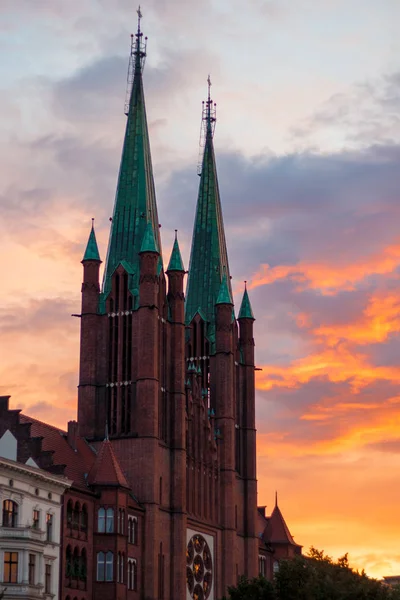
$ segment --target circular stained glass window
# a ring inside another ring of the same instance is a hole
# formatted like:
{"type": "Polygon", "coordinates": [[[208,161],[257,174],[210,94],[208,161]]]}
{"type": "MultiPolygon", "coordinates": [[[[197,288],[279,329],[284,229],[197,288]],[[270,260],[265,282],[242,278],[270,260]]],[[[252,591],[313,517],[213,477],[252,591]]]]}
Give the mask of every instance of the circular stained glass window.
{"type": "Polygon", "coordinates": [[[211,551],[205,538],[201,534],[196,534],[190,540],[187,546],[186,554],[187,570],[187,585],[190,596],[194,600],[207,600],[211,594],[213,575],[211,551]]]}

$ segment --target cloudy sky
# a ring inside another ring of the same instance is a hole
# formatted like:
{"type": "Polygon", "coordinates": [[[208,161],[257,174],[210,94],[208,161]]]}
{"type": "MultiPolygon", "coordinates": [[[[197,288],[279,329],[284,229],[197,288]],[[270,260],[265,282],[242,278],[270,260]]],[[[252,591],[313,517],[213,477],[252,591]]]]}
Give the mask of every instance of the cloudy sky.
{"type": "MultiPolygon", "coordinates": [[[[259,503],[272,508],[275,491],[296,540],[307,548],[313,544],[336,557],[349,551],[352,564],[375,576],[400,574],[398,509],[400,502],[400,335],[400,35],[400,2],[388,0],[143,0],[143,28],[149,39],[144,79],[165,260],[171,248],[174,228],[178,228],[186,265],[196,202],[201,102],[205,95],[207,74],[211,74],[218,118],[215,141],[233,284],[238,304],[244,279],[248,279],[255,314],[258,373],[257,401],[259,503]]],[[[0,190],[1,202],[0,239],[0,333],[1,339],[0,394],[11,394],[13,406],[61,426],[75,416],[79,333],[79,321],[69,316],[80,311],[81,260],[91,220],[95,216],[101,255],[105,255],[125,122],[123,113],[130,37],[137,18],[132,0],[0,0],[0,49],[2,57],[0,84],[0,190]]]]}

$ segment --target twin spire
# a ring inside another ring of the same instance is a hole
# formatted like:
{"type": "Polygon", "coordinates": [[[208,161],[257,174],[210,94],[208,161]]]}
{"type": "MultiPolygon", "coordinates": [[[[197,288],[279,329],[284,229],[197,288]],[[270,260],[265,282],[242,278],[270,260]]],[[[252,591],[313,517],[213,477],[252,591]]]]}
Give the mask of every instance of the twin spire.
{"type": "Polygon", "coordinates": [[[129,268],[128,287],[134,298],[134,308],[137,308],[139,281],[139,255],[145,234],[149,225],[152,227],[156,248],[160,255],[159,269],[162,269],[161,244],[149,139],[142,77],[142,73],[146,54],[146,46],[141,29],[141,13],[139,8],[138,15],[138,27],[136,35],[132,39],[130,66],[132,85],[127,112],[127,121],[110,235],[108,251],[104,273],[100,311],[105,312],[105,301],[111,290],[111,278],[115,270],[122,261],[129,268]]]}
{"type": "Polygon", "coordinates": [[[215,338],[215,308],[222,282],[226,282],[227,294],[232,297],[231,281],[218,181],[213,140],[213,136],[216,120],[215,107],[211,98],[211,82],[209,77],[208,82],[208,97],[203,110],[203,131],[205,135],[204,151],[202,160],[196,213],[193,234],[186,295],[185,318],[186,324],[189,324],[198,312],[207,322],[207,337],[213,345],[215,338]]]}
{"type": "MultiPolygon", "coordinates": [[[[140,27],[142,15],[139,7],[137,32],[132,40],[128,80],[132,84],[126,108],[127,122],[114,208],[100,302],[99,311],[105,313],[105,302],[111,290],[111,278],[118,265],[122,263],[128,274],[128,287],[134,298],[134,309],[138,307],[140,253],[146,251],[157,252],[159,256],[159,272],[162,268],[161,244],[142,77],[147,44],[140,27]]],[[[211,97],[211,81],[208,77],[208,97],[203,108],[202,124],[204,144],[196,212],[193,234],[186,294],[185,320],[188,326],[198,311],[207,323],[207,336],[213,346],[215,339],[215,307],[217,303],[225,302],[233,305],[231,282],[217,173],[213,141],[216,118],[216,109],[211,97]]],[[[83,260],[100,260],[93,225],[83,260]]],[[[167,270],[185,270],[176,236],[171,257],[167,270]]],[[[246,290],[239,315],[245,318],[254,318],[246,290]]]]}

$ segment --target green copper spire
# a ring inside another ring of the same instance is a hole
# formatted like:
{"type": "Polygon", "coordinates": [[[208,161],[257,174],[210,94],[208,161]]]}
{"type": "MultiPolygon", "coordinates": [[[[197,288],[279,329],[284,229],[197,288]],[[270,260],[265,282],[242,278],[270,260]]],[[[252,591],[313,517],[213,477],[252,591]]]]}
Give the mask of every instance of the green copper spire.
{"type": "Polygon", "coordinates": [[[226,275],[224,275],[222,281],[216,303],[217,305],[222,304],[228,304],[233,305],[233,302],[229,287],[227,281],[226,275]]]}
{"type": "MultiPolygon", "coordinates": [[[[136,308],[139,283],[139,255],[147,225],[151,221],[156,238],[156,246],[161,256],[161,244],[151,157],[143,87],[142,74],[146,52],[146,46],[141,29],[141,14],[139,9],[138,29],[136,35],[132,37],[131,51],[128,76],[128,83],[132,85],[126,109],[127,121],[113,215],[100,304],[100,311],[104,312],[106,299],[111,289],[111,277],[120,262],[128,266],[129,271],[128,288],[135,297],[134,307],[136,308]]],[[[162,269],[162,260],[160,255],[159,269],[162,269]]]]}
{"type": "Polygon", "coordinates": [[[213,136],[216,118],[215,113],[215,107],[210,96],[211,79],[208,79],[209,88],[208,97],[203,113],[203,129],[205,137],[205,142],[193,235],[186,297],[185,318],[188,325],[197,312],[205,316],[208,323],[206,333],[209,340],[213,343],[215,339],[215,306],[218,296],[223,276],[226,276],[227,286],[231,296],[231,288],[229,268],[216,166],[213,142],[213,136]]]}
{"type": "Polygon", "coordinates": [[[140,250],[140,253],[151,252],[158,253],[154,234],[153,225],[151,221],[149,221],[146,228],[142,243],[140,250]]]}
{"type": "Polygon", "coordinates": [[[241,319],[246,319],[244,318],[255,320],[250,301],[247,290],[246,281],[245,283],[245,288],[239,313],[238,317],[239,321],[241,319]]]}
{"type": "Polygon", "coordinates": [[[185,270],[183,264],[182,258],[177,237],[177,231],[175,231],[175,239],[170,259],[168,266],[167,271],[179,271],[184,272],[185,270]]]}
{"type": "Polygon", "coordinates": [[[94,228],[94,219],[92,219],[92,225],[91,230],[85,252],[83,257],[82,262],[90,260],[97,261],[101,262],[96,239],[94,228]]]}

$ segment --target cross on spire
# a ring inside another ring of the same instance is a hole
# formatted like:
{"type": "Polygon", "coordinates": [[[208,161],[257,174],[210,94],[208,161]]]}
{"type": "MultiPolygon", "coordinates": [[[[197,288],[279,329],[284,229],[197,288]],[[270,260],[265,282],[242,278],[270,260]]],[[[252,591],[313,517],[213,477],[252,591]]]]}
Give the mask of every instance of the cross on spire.
{"type": "Polygon", "coordinates": [[[143,16],[142,14],[140,4],[137,10],[138,20],[138,34],[140,34],[141,30],[140,28],[142,16],[143,16]]]}

